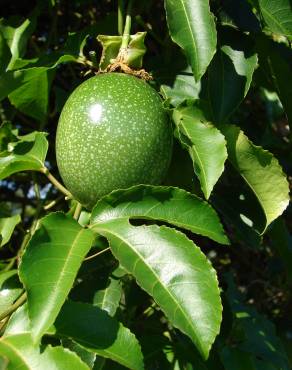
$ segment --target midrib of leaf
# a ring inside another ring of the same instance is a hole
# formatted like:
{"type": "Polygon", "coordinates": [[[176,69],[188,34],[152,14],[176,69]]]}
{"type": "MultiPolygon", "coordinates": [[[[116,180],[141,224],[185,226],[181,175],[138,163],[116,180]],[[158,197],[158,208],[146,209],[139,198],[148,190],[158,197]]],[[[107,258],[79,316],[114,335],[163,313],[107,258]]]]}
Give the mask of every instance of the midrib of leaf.
{"type": "MultiPolygon", "coordinates": [[[[6,341],[2,341],[2,345],[6,346],[11,349],[13,353],[17,355],[23,362],[27,369],[28,370],[30,370],[30,368],[28,364],[26,363],[26,359],[24,358],[23,357],[21,353],[16,349],[18,348],[14,348],[16,347],[10,344],[10,343],[6,341]]],[[[15,370],[17,369],[16,367],[15,370]]]]}
{"type": "MultiPolygon", "coordinates": [[[[84,229],[81,229],[78,233],[70,249],[69,250],[68,257],[66,260],[65,258],[65,262],[60,272],[60,274],[59,278],[56,283],[52,291],[52,294],[49,301],[47,305],[47,308],[50,312],[55,305],[56,294],[57,296],[57,291],[60,285],[62,285],[61,283],[63,279],[66,268],[67,267],[70,260],[70,258],[77,242],[79,238],[81,233],[83,233],[84,229]]],[[[43,322],[44,322],[48,319],[44,316],[43,315],[44,319],[41,322],[43,327],[43,322]]]]}
{"type": "MultiPolygon", "coordinates": [[[[268,215],[270,215],[271,214],[267,212],[262,201],[262,199],[261,197],[254,188],[251,184],[247,179],[245,175],[241,172],[240,173],[241,175],[248,185],[252,190],[256,196],[265,214],[266,220],[266,225],[262,233],[264,233],[268,225],[269,220],[267,216],[268,215]]],[[[246,136],[247,135],[241,134],[244,136],[251,146],[255,146],[254,147],[263,151],[269,153],[269,152],[265,150],[261,147],[253,144],[251,142],[246,136]]],[[[231,162],[236,169],[237,166],[235,165],[231,162]]]]}
{"type": "MultiPolygon", "coordinates": [[[[200,165],[200,167],[203,173],[203,185],[206,192],[208,192],[207,189],[206,173],[204,167],[197,150],[196,149],[195,145],[192,145],[192,148],[196,154],[196,156],[200,165]]],[[[185,126],[183,126],[185,131],[187,134],[190,139],[191,137],[188,131],[185,126]]],[[[184,124],[182,123],[181,123],[182,125],[184,124]]],[[[183,120],[182,121],[183,123],[183,120]]]]}
{"type": "MultiPolygon", "coordinates": [[[[261,7],[262,12],[269,17],[267,18],[269,18],[276,23],[283,33],[284,34],[286,34],[286,30],[285,29],[279,21],[274,17],[272,13],[271,13],[266,9],[263,7],[261,7]]],[[[288,8],[286,9],[290,11],[290,9],[288,8]]],[[[289,37],[292,35],[288,34],[289,37]]]]}
{"type": "MultiPolygon", "coordinates": [[[[148,217],[144,215],[137,216],[133,216],[135,217],[129,216],[115,217],[115,219],[123,220],[136,219],[156,220],[155,219],[168,223],[166,224],[174,224],[180,227],[181,226],[186,229],[199,234],[208,237],[208,235],[212,235],[215,239],[213,240],[217,240],[217,234],[212,231],[211,230],[196,226],[195,229],[196,227],[197,232],[190,230],[191,229],[189,228],[193,226],[180,221],[179,222],[175,221],[171,222],[170,221],[166,219],[161,217],[157,218],[149,216],[148,217]]],[[[94,223],[92,226],[93,230],[95,225],[97,225],[97,226],[107,221],[109,221],[113,220],[112,218],[106,220],[94,221],[94,223]]],[[[208,207],[211,208],[211,206],[207,203],[208,207]]],[[[180,201],[180,199],[176,199],[177,200],[180,201]]],[[[130,204],[128,202],[127,206],[130,204]]],[[[158,203],[155,207],[159,205],[158,203]]],[[[174,201],[175,199],[172,199],[174,201]]],[[[146,212],[149,213],[149,211],[146,212]]]]}
{"type": "MultiPolygon", "coordinates": [[[[105,231],[106,233],[110,233],[117,237],[117,238],[121,240],[121,244],[117,247],[120,248],[122,241],[124,243],[141,259],[156,278],[165,291],[171,298],[176,304],[176,309],[179,309],[186,321],[188,325],[192,328],[195,335],[197,341],[197,345],[198,345],[204,354],[205,351],[201,347],[199,339],[196,334],[196,330],[197,330],[196,326],[194,326],[189,322],[189,318],[185,315],[184,311],[177,300],[176,299],[167,288],[163,284],[160,280],[158,276],[152,268],[145,261],[144,257],[137,251],[131,247],[125,239],[111,230],[109,231],[106,229],[100,228],[101,231],[105,231]]],[[[210,349],[210,344],[208,346],[210,349]]],[[[155,297],[152,298],[155,300],[155,297]]],[[[174,317],[175,320],[175,314],[173,317],[174,317]]],[[[162,307],[160,308],[164,310],[162,307]]],[[[111,245],[110,241],[109,242],[111,245]]],[[[184,328],[183,331],[185,330],[184,328]]]]}
{"type": "Polygon", "coordinates": [[[193,40],[194,50],[196,57],[197,63],[195,63],[195,75],[198,76],[199,70],[198,72],[199,65],[198,67],[199,62],[198,57],[198,53],[196,44],[196,40],[193,34],[193,30],[192,30],[190,21],[187,14],[185,5],[183,1],[184,0],[180,0],[182,6],[184,11],[185,17],[187,21],[188,26],[190,31],[192,40],[193,40]]]}

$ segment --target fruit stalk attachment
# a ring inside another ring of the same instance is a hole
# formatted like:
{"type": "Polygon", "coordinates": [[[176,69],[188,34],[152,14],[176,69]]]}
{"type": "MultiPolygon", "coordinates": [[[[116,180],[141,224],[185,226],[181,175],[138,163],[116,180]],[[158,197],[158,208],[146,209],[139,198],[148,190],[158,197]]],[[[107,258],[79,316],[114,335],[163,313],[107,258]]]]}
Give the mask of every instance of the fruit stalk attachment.
{"type": "MultiPolygon", "coordinates": [[[[118,38],[121,38],[119,51],[115,59],[111,59],[109,64],[107,64],[105,70],[100,70],[100,72],[109,72],[120,71],[140,78],[146,80],[151,80],[152,76],[143,69],[141,69],[142,65],[142,58],[146,51],[144,43],[146,32],[139,32],[135,35],[131,35],[132,12],[133,0],[129,0],[127,8],[124,28],[122,36],[98,36],[98,40],[102,43],[104,50],[101,60],[101,69],[104,60],[106,59],[106,54],[107,50],[111,50],[109,44],[118,42],[118,38]]],[[[119,34],[121,31],[121,24],[123,16],[122,13],[122,2],[119,0],[118,7],[118,20],[119,34]]]]}

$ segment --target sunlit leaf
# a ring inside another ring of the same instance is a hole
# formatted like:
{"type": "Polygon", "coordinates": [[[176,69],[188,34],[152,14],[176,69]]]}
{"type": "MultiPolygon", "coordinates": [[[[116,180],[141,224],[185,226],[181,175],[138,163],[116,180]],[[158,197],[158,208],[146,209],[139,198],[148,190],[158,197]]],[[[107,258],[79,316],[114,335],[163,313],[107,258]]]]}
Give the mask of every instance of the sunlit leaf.
{"type": "Polygon", "coordinates": [[[93,234],[90,230],[84,229],[74,220],[62,213],[53,213],[42,219],[40,226],[31,239],[22,258],[20,269],[20,277],[27,291],[28,299],[28,311],[31,322],[32,335],[34,340],[38,340],[53,323],[67,296],[72,286],[83,259],[90,249],[94,238],[93,234]]]}
{"type": "Polygon", "coordinates": [[[0,314],[1,314],[9,308],[20,295],[21,294],[23,290],[22,286],[19,281],[17,273],[17,270],[9,270],[11,271],[1,272],[0,275],[0,314]]]}
{"type": "Polygon", "coordinates": [[[202,76],[205,72],[209,64],[215,53],[216,47],[216,31],[214,18],[210,11],[208,0],[165,0],[165,5],[168,25],[172,39],[184,50],[188,58],[189,63],[192,67],[194,75],[196,81],[199,81],[202,76]]]}
{"type": "Polygon", "coordinates": [[[227,157],[226,143],[224,137],[219,130],[206,120],[199,107],[193,106],[178,109],[173,111],[173,118],[178,131],[178,137],[184,148],[187,149],[193,162],[195,172],[200,182],[205,198],[209,198],[214,186],[220,177],[224,170],[224,164],[227,157]]]}
{"type": "MultiPolygon", "coordinates": [[[[46,118],[49,99],[49,89],[53,73],[59,64],[76,61],[76,57],[69,55],[61,55],[57,54],[51,61],[48,66],[44,66],[46,61],[40,62],[41,66],[26,66],[21,69],[8,71],[0,76],[0,101],[7,97],[8,97],[13,105],[22,112],[37,120],[43,120],[46,118]]],[[[37,63],[31,63],[34,65],[37,63]]]]}
{"type": "Polygon", "coordinates": [[[258,0],[259,7],[263,18],[269,29],[274,33],[286,36],[292,39],[292,5],[290,0],[258,0]]]}
{"type": "Polygon", "coordinates": [[[29,334],[17,334],[19,335],[4,336],[0,341],[0,354],[9,360],[7,370],[23,369],[30,370],[50,370],[54,369],[63,370],[67,370],[70,363],[70,370],[89,370],[89,367],[81,361],[79,357],[74,353],[61,347],[55,347],[47,346],[45,350],[41,352],[40,348],[34,345],[32,339],[29,334]]]}
{"type": "Polygon", "coordinates": [[[135,336],[131,332],[115,319],[108,315],[107,312],[95,306],[88,304],[68,301],[64,304],[55,324],[57,334],[71,338],[88,350],[98,354],[104,357],[109,358],[133,370],[141,370],[144,368],[143,363],[143,358],[139,344],[135,336]]]}
{"type": "Polygon", "coordinates": [[[289,201],[289,189],[287,180],[276,158],[271,153],[252,143],[239,128],[233,125],[221,125],[221,131],[225,136],[227,141],[228,157],[232,164],[249,186],[256,196],[264,212],[266,219],[266,224],[262,232],[264,232],[267,226],[275,219],[282,214],[288,205],[289,201]]]}
{"type": "Polygon", "coordinates": [[[41,132],[33,132],[33,133],[23,136],[18,137],[19,141],[9,144],[7,150],[0,153],[0,180],[5,178],[17,172],[30,170],[40,171],[44,167],[44,163],[48,148],[48,143],[46,138],[46,134],[41,132]]]}
{"type": "Polygon", "coordinates": [[[108,280],[106,288],[101,290],[96,291],[93,300],[93,304],[98,307],[107,312],[110,316],[114,316],[119,305],[122,293],[122,287],[121,282],[118,276],[120,268],[117,268],[111,275],[108,280]]]}
{"type": "Polygon", "coordinates": [[[20,24],[15,26],[12,22],[7,21],[3,18],[0,22],[0,29],[6,41],[10,48],[11,54],[11,59],[8,66],[8,69],[12,69],[17,58],[19,58],[23,56],[25,52],[28,40],[34,30],[36,23],[36,19],[38,12],[37,10],[32,13],[31,17],[26,19],[20,24]]]}
{"type": "Polygon", "coordinates": [[[95,224],[90,227],[104,236],[109,240],[112,252],[119,261],[122,267],[136,278],[138,284],[151,295],[164,312],[172,324],[190,337],[203,357],[207,358],[212,344],[219,331],[222,311],[220,296],[216,274],[209,262],[197,246],[183,234],[171,228],[154,226],[131,226],[124,218],[95,224]]]}
{"type": "Polygon", "coordinates": [[[187,99],[195,99],[199,97],[200,88],[201,86],[200,82],[196,83],[190,67],[189,67],[182,71],[178,72],[175,78],[172,82],[171,86],[167,84],[163,84],[161,87],[161,91],[165,99],[169,99],[170,104],[176,107],[180,104],[187,99]]]}
{"type": "Polygon", "coordinates": [[[13,233],[14,229],[19,222],[20,224],[21,218],[19,214],[16,215],[11,217],[5,218],[0,218],[0,238],[1,236],[0,243],[0,247],[6,244],[10,239],[13,233]]]}
{"type": "Polygon", "coordinates": [[[93,224],[116,219],[126,219],[130,218],[151,219],[162,221],[210,238],[222,244],[228,244],[228,241],[216,212],[205,202],[198,197],[181,189],[172,187],[163,187],[155,186],[139,185],[125,190],[118,190],[113,192],[109,195],[104,197],[98,202],[93,210],[91,221],[93,224]]]}

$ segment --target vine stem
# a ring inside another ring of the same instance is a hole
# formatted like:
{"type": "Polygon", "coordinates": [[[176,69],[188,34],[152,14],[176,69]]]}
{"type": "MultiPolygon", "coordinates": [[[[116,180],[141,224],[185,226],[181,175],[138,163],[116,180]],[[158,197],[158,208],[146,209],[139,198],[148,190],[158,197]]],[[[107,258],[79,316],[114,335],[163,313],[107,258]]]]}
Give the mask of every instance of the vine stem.
{"type": "Polygon", "coordinates": [[[84,261],[87,261],[92,259],[100,255],[109,250],[110,250],[110,247],[108,247],[92,255],[85,258],[84,261]]]}
{"type": "Polygon", "coordinates": [[[124,15],[124,0],[118,0],[118,34],[121,35],[123,34],[124,15]]]}
{"type": "Polygon", "coordinates": [[[40,170],[40,171],[47,176],[47,177],[52,184],[61,192],[67,197],[69,198],[73,198],[72,194],[49,172],[48,168],[44,167],[40,170]]]}
{"type": "Polygon", "coordinates": [[[0,315],[0,321],[1,321],[6,318],[6,317],[10,315],[15,311],[26,301],[27,297],[26,291],[17,299],[13,305],[12,305],[0,315]]]}
{"type": "Polygon", "coordinates": [[[130,39],[131,23],[131,14],[133,2],[133,0],[129,0],[126,13],[125,27],[124,28],[122,39],[121,49],[119,50],[123,50],[127,48],[130,39]]]}
{"type": "Polygon", "coordinates": [[[63,194],[61,195],[54,200],[51,201],[51,202],[44,206],[44,210],[46,211],[50,209],[56,205],[57,203],[63,199],[64,195],[63,194]]]}

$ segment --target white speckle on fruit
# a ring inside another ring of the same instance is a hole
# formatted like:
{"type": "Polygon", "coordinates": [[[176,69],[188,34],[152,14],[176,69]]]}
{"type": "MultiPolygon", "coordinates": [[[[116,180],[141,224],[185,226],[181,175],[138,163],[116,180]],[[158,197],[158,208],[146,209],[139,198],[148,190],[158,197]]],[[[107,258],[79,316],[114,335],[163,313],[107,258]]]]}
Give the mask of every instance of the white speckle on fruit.
{"type": "Polygon", "coordinates": [[[167,115],[162,106],[160,97],[148,84],[134,77],[118,73],[107,73],[87,80],[74,90],[65,105],[61,114],[57,130],[56,145],[57,162],[61,176],[66,186],[78,200],[88,207],[92,207],[98,198],[117,188],[126,188],[135,184],[143,183],[156,184],[160,183],[168,167],[172,150],[172,134],[167,115]]]}

